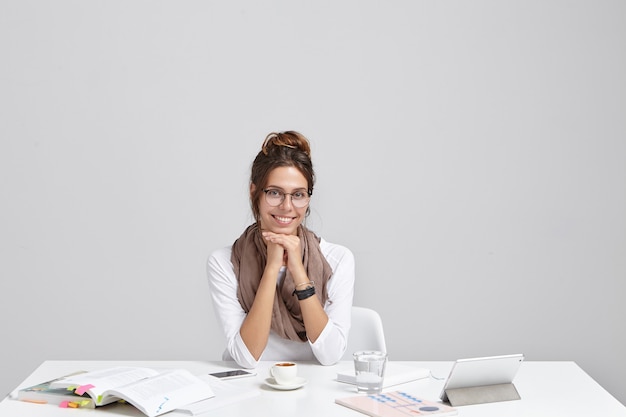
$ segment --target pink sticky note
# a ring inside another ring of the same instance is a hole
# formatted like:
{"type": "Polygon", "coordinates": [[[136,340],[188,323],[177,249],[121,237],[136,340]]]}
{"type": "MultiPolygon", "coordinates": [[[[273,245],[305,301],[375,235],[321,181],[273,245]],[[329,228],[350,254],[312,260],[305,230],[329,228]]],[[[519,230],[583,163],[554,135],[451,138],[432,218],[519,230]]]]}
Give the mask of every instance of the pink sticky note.
{"type": "Polygon", "coordinates": [[[88,390],[95,387],[91,384],[86,384],[88,385],[79,386],[75,391],[76,394],[78,395],[82,395],[88,390]]]}
{"type": "Polygon", "coordinates": [[[62,401],[59,405],[60,408],[68,408],[69,402],[70,401],[62,401]]]}

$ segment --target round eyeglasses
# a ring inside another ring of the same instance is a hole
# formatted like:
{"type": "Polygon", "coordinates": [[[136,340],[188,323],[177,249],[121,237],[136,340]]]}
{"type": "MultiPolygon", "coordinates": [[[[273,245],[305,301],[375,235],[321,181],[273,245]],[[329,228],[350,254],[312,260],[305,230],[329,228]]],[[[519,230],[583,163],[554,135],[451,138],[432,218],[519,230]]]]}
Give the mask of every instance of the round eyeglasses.
{"type": "Polygon", "coordinates": [[[267,203],[271,206],[275,207],[281,205],[284,201],[286,196],[289,195],[290,196],[292,205],[297,208],[302,208],[306,207],[309,203],[310,199],[310,192],[302,190],[296,191],[292,193],[286,193],[278,189],[264,189],[265,197],[267,203]]]}

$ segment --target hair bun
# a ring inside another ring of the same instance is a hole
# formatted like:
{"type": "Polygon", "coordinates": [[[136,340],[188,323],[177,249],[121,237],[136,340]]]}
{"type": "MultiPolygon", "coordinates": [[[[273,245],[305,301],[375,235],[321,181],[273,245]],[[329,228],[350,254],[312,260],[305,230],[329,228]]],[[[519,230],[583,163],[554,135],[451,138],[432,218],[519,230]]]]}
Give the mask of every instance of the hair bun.
{"type": "Polygon", "coordinates": [[[308,156],[311,157],[311,152],[309,143],[306,137],[295,131],[287,131],[283,132],[274,132],[269,134],[265,139],[262,146],[262,150],[263,154],[268,155],[273,147],[285,147],[302,151],[308,156]]]}

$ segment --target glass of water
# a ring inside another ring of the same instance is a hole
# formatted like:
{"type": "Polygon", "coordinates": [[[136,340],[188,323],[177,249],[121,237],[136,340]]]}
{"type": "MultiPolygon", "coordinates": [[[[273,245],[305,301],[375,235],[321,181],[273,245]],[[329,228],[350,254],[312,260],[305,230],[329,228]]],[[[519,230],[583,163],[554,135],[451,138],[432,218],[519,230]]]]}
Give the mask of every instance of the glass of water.
{"type": "Polygon", "coordinates": [[[387,360],[387,356],[386,352],[368,350],[366,351],[358,351],[353,354],[355,370],[357,391],[361,393],[373,394],[382,392],[383,382],[387,360]]]}

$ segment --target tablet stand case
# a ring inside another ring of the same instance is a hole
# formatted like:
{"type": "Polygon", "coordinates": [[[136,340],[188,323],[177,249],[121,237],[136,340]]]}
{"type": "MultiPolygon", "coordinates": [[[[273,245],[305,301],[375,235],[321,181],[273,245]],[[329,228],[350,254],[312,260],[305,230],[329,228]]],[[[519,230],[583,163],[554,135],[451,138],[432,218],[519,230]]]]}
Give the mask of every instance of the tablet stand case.
{"type": "Polygon", "coordinates": [[[515,387],[512,383],[501,384],[451,389],[444,390],[451,406],[455,407],[460,406],[495,402],[517,400],[521,399],[515,387]]]}

